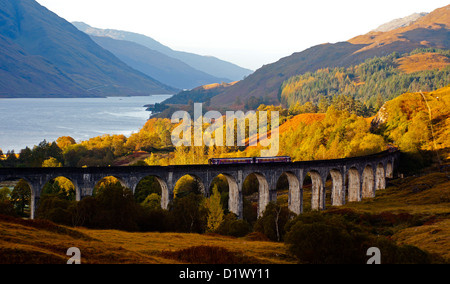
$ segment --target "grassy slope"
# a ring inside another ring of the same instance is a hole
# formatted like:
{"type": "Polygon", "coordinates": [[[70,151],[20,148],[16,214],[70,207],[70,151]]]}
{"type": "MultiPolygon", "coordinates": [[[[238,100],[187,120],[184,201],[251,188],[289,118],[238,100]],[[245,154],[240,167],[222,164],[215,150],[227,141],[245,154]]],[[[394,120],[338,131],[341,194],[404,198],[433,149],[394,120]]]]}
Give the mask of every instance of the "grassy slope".
{"type": "Polygon", "coordinates": [[[450,64],[450,60],[448,57],[435,53],[425,53],[421,54],[417,54],[405,57],[400,58],[397,62],[399,64],[398,68],[402,71],[409,74],[412,73],[427,70],[432,70],[437,69],[441,70],[450,64]]]}
{"type": "Polygon", "coordinates": [[[274,263],[278,264],[295,263],[295,259],[287,255],[287,251],[283,244],[263,241],[253,241],[244,238],[240,239],[213,235],[184,234],[172,233],[130,233],[112,230],[91,230],[83,228],[70,229],[43,221],[26,221],[4,217],[0,217],[0,264],[10,263],[65,264],[70,257],[65,255],[69,247],[78,247],[81,252],[81,262],[87,264],[175,264],[180,262],[160,256],[162,252],[175,251],[192,247],[205,245],[225,248],[233,254],[238,255],[243,255],[252,263],[274,263]]]}
{"type": "Polygon", "coordinates": [[[433,173],[418,177],[412,177],[391,181],[386,190],[378,191],[375,199],[369,199],[359,203],[349,203],[343,208],[347,208],[361,212],[365,212],[373,214],[378,214],[386,212],[397,214],[407,213],[415,216],[424,222],[421,226],[405,227],[402,225],[392,228],[394,234],[391,238],[399,244],[407,244],[416,246],[433,254],[439,255],[450,262],[450,176],[446,173],[433,173]]]}

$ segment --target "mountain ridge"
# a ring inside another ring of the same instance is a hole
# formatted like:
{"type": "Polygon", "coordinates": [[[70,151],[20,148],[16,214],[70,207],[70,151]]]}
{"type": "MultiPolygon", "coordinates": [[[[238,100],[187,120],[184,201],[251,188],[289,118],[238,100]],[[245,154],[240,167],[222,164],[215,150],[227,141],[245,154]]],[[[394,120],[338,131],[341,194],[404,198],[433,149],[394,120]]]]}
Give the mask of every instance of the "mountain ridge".
{"type": "Polygon", "coordinates": [[[163,84],[144,74],[133,69],[121,61],[111,53],[100,47],[85,34],[76,29],[73,25],[33,0],[0,0],[0,29],[2,50],[0,51],[2,76],[0,80],[0,93],[2,97],[39,97],[43,96],[80,97],[127,95],[172,94],[178,89],[163,84]]]}
{"type": "Polygon", "coordinates": [[[152,38],[142,34],[125,31],[110,29],[101,29],[93,27],[83,22],[72,22],[72,24],[80,30],[90,35],[108,37],[119,40],[124,40],[134,42],[173,58],[180,60],[195,69],[218,78],[226,78],[228,83],[233,81],[240,80],[254,71],[226,61],[224,61],[213,56],[207,56],[181,51],[176,51],[152,38]]]}
{"type": "Polygon", "coordinates": [[[98,44],[102,47],[111,52],[121,60],[133,68],[167,85],[180,89],[192,89],[198,86],[217,82],[228,81],[226,78],[218,78],[211,75],[195,69],[180,60],[168,56],[160,52],[148,48],[137,43],[125,40],[117,40],[109,37],[95,36],[89,36],[98,44]]]}
{"type": "Polygon", "coordinates": [[[411,15],[406,17],[393,20],[380,26],[376,29],[375,29],[371,32],[387,32],[398,28],[405,27],[409,26],[410,25],[421,18],[422,17],[427,15],[429,13],[425,13],[423,12],[421,13],[415,13],[411,15]]]}

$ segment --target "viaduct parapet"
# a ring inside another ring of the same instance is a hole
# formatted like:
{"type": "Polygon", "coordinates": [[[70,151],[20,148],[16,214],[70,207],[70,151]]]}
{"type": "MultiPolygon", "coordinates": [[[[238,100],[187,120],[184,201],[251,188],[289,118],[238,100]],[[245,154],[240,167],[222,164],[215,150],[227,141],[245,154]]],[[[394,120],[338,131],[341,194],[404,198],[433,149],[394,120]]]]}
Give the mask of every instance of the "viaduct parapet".
{"type": "Polygon", "coordinates": [[[159,167],[155,166],[129,167],[56,168],[0,168],[0,181],[24,179],[31,187],[31,218],[35,218],[35,214],[44,185],[48,182],[58,177],[65,177],[73,183],[76,191],[76,200],[80,201],[84,197],[92,195],[95,185],[104,178],[112,176],[118,179],[122,185],[135,192],[138,183],[145,177],[154,176],[159,183],[162,190],[161,207],[166,210],[174,197],[174,190],[176,183],[181,177],[189,175],[198,181],[205,196],[209,197],[211,184],[217,176],[222,175],[226,177],[229,187],[229,210],[242,218],[243,214],[243,186],[245,179],[253,173],[257,177],[259,185],[258,206],[258,215],[261,216],[268,204],[277,199],[277,183],[281,176],[285,174],[289,183],[289,192],[288,196],[290,210],[297,214],[302,214],[304,205],[303,190],[306,178],[310,177],[312,188],[311,206],[313,210],[325,210],[326,198],[325,184],[330,175],[332,180],[331,201],[332,206],[341,206],[348,202],[358,202],[365,198],[374,198],[377,190],[386,189],[386,178],[394,178],[394,171],[398,164],[399,152],[386,151],[375,155],[335,160],[313,161],[288,163],[262,164],[210,165],[191,165],[159,167]]]}

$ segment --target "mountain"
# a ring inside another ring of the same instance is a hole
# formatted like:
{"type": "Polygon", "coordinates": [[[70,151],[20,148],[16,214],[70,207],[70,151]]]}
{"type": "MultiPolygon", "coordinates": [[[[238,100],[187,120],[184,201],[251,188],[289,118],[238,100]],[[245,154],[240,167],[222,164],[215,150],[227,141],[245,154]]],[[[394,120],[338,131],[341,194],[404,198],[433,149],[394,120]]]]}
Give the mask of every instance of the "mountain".
{"type": "Polygon", "coordinates": [[[449,49],[450,45],[450,4],[448,6],[438,9],[420,18],[406,27],[399,28],[386,32],[372,32],[346,41],[333,44],[328,43],[312,47],[306,50],[281,59],[277,62],[262,67],[243,80],[211,99],[211,107],[220,108],[232,106],[236,100],[247,101],[252,97],[269,99],[279,102],[279,94],[282,83],[291,77],[300,74],[317,71],[322,68],[347,67],[361,63],[370,58],[387,55],[396,52],[401,54],[410,52],[418,48],[434,48],[449,49]]]}
{"type": "Polygon", "coordinates": [[[77,29],[71,24],[39,4],[33,0],[0,0],[0,97],[23,97],[62,96],[66,97],[163,94],[175,93],[177,89],[163,84],[152,78],[140,72],[133,69],[121,61],[111,53],[102,48],[88,36],[77,29]]]}
{"type": "Polygon", "coordinates": [[[229,80],[225,78],[218,78],[195,69],[180,60],[170,57],[160,52],[148,48],[134,42],[122,40],[117,40],[109,37],[99,36],[91,36],[92,39],[103,48],[111,52],[129,66],[165,84],[181,89],[192,89],[199,86],[229,80]]]}
{"type": "MultiPolygon", "coordinates": [[[[428,92],[423,92],[405,93],[392,100],[385,103],[372,122],[373,129],[385,136],[387,140],[398,146],[403,153],[419,157],[423,160],[438,157],[445,163],[450,162],[450,86],[428,92]]],[[[409,165],[413,168],[414,164],[409,165]]]]}
{"type": "Polygon", "coordinates": [[[422,17],[427,15],[429,13],[415,13],[411,15],[403,18],[396,19],[390,22],[384,24],[377,28],[377,29],[373,30],[373,32],[386,32],[403,27],[406,27],[410,25],[422,17]]]}
{"type": "Polygon", "coordinates": [[[179,60],[187,64],[193,68],[219,78],[226,78],[226,82],[230,82],[240,80],[252,73],[253,71],[219,59],[211,56],[203,56],[191,53],[180,51],[176,51],[147,36],[141,34],[124,31],[109,29],[100,29],[92,27],[82,22],[73,22],[73,24],[80,30],[92,36],[107,37],[118,40],[123,40],[136,43],[146,47],[152,50],[157,51],[168,56],[179,60]]]}
{"type": "Polygon", "coordinates": [[[231,87],[238,82],[233,82],[231,83],[226,83],[218,84],[218,83],[206,85],[201,86],[188,91],[183,91],[168,99],[163,102],[166,104],[186,104],[190,102],[188,101],[193,101],[194,103],[199,102],[207,102],[211,98],[224,91],[225,89],[231,87]]]}

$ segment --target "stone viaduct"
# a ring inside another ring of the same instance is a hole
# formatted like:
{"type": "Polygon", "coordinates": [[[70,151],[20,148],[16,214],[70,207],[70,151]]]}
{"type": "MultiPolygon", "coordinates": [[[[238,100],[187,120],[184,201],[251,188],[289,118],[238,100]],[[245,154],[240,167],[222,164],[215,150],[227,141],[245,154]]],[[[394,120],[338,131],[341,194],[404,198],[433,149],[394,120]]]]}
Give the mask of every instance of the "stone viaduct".
{"type": "Polygon", "coordinates": [[[325,184],[330,175],[332,180],[331,201],[332,206],[341,206],[348,202],[355,202],[360,201],[364,198],[371,198],[375,197],[376,190],[385,189],[386,185],[386,178],[392,178],[399,159],[399,152],[386,151],[378,154],[367,156],[335,160],[297,162],[291,163],[219,165],[189,165],[177,166],[109,167],[73,168],[0,168],[0,181],[24,179],[31,187],[31,218],[34,218],[43,187],[48,182],[58,177],[65,177],[73,183],[76,191],[76,197],[78,201],[87,196],[92,196],[95,185],[105,177],[115,177],[126,187],[134,192],[139,182],[147,176],[154,176],[161,186],[162,192],[161,208],[167,209],[174,196],[174,190],[177,180],[186,175],[190,175],[198,181],[205,196],[210,196],[210,187],[215,177],[222,175],[226,177],[229,187],[229,210],[242,218],[243,214],[243,195],[242,190],[245,179],[252,174],[256,175],[259,185],[258,213],[261,217],[267,204],[277,199],[277,183],[280,177],[285,174],[289,183],[289,207],[295,214],[302,214],[304,205],[303,190],[306,177],[310,177],[312,188],[311,206],[313,210],[325,210],[326,193],[325,184]]]}

